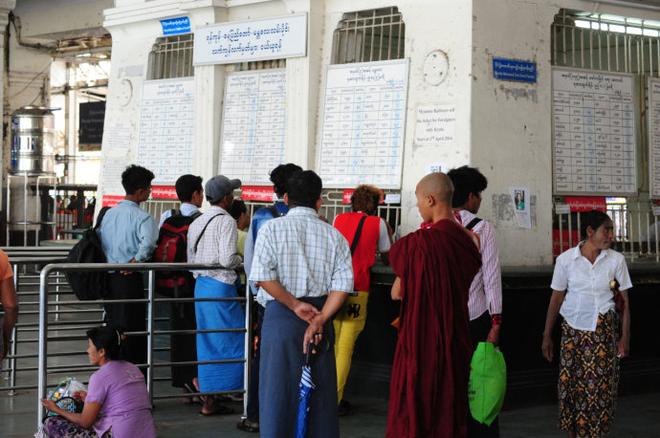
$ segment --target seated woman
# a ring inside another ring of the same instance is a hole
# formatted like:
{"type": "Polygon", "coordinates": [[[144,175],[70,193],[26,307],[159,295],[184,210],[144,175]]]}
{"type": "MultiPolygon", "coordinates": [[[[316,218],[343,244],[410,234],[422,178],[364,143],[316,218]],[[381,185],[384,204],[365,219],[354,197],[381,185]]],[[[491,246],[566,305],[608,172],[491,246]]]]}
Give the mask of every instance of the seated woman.
{"type": "Polygon", "coordinates": [[[70,413],[60,408],[52,400],[42,400],[43,406],[59,416],[47,418],[44,424],[44,433],[51,438],[92,438],[97,437],[110,438],[156,438],[156,433],[151,411],[151,404],[143,376],[139,369],[132,363],[117,360],[122,339],[119,332],[109,327],[98,327],[87,331],[88,341],[87,353],[91,364],[101,368],[91,375],[87,393],[82,392],[75,395],[85,401],[82,413],[70,413]]]}

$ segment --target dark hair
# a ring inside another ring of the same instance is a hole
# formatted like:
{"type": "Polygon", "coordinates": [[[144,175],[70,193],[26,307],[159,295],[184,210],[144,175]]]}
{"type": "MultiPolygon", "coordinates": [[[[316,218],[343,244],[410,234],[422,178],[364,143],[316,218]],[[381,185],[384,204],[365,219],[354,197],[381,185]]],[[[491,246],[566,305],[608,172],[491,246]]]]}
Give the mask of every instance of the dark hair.
{"type": "Polygon", "coordinates": [[[140,189],[146,189],[150,187],[151,183],[155,176],[151,171],[143,167],[136,165],[131,165],[121,174],[122,181],[122,185],[125,190],[126,194],[131,195],[140,189]]]}
{"type": "Polygon", "coordinates": [[[86,332],[87,336],[93,343],[97,350],[104,349],[106,358],[110,360],[115,360],[119,358],[120,347],[122,339],[122,333],[114,328],[107,326],[100,326],[91,329],[86,332]]]}
{"type": "Polygon", "coordinates": [[[245,202],[241,200],[235,199],[234,199],[231,205],[228,210],[228,213],[237,221],[238,221],[242,213],[247,213],[247,208],[245,202]]]}
{"type": "Polygon", "coordinates": [[[580,217],[581,223],[580,231],[582,240],[587,238],[587,228],[590,227],[595,231],[602,225],[607,222],[612,221],[610,217],[605,213],[601,211],[595,210],[580,214],[582,215],[580,217]]]}
{"type": "Polygon", "coordinates": [[[381,193],[379,189],[370,185],[360,185],[355,190],[351,196],[351,202],[353,211],[361,211],[370,214],[376,211],[380,200],[381,193]]]}
{"type": "Polygon", "coordinates": [[[306,170],[294,174],[287,182],[288,188],[287,194],[290,207],[300,206],[305,207],[315,208],[317,200],[320,198],[322,190],[322,180],[314,171],[306,170]]]}
{"type": "Polygon", "coordinates": [[[182,202],[190,202],[194,193],[203,190],[202,185],[202,179],[201,177],[189,174],[187,174],[179,177],[176,182],[175,187],[178,199],[182,202]]]}
{"type": "Polygon", "coordinates": [[[463,206],[467,202],[470,193],[477,195],[484,191],[487,187],[487,179],[477,168],[464,166],[450,170],[447,174],[454,185],[454,192],[452,200],[452,207],[455,208],[463,206]]]}
{"type": "Polygon", "coordinates": [[[270,176],[270,180],[274,186],[274,191],[276,192],[277,196],[281,198],[284,194],[288,192],[288,187],[287,183],[291,176],[298,172],[302,171],[301,167],[295,164],[291,163],[287,163],[285,164],[281,164],[276,167],[271,171],[270,176]]]}

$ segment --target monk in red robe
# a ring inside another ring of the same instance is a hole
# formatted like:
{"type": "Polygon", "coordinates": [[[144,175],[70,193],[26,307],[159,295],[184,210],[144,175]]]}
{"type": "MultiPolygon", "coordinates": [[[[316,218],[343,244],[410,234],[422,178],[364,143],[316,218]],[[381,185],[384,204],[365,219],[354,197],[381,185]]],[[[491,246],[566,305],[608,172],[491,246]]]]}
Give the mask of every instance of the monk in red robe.
{"type": "Polygon", "coordinates": [[[423,437],[458,438],[467,436],[468,401],[468,383],[472,348],[469,332],[468,294],[470,285],[482,263],[477,240],[454,219],[451,206],[453,187],[449,178],[443,173],[434,173],[423,177],[416,187],[417,207],[424,221],[433,224],[401,238],[393,245],[390,252],[391,265],[396,275],[391,298],[401,300],[400,325],[392,372],[386,438],[419,438],[423,437]]]}

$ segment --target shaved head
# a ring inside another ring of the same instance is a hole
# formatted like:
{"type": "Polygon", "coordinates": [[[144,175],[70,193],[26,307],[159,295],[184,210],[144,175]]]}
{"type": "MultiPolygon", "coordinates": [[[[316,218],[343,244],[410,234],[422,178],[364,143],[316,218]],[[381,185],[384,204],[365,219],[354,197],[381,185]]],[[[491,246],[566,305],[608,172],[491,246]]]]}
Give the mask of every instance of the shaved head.
{"type": "Polygon", "coordinates": [[[454,188],[451,179],[446,174],[437,172],[426,175],[422,178],[417,185],[416,191],[422,195],[434,197],[439,203],[447,203],[451,206],[454,188]]]}

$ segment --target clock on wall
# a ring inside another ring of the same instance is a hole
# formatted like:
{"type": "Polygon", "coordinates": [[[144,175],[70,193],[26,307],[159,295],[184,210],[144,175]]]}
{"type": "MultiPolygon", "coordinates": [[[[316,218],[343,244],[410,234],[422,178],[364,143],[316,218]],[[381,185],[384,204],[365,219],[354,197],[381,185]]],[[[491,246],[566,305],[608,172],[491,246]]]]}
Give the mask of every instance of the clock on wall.
{"type": "Polygon", "coordinates": [[[446,52],[439,50],[434,50],[427,55],[424,61],[423,68],[423,76],[426,83],[433,86],[437,86],[444,82],[447,76],[449,67],[449,61],[446,52]]]}
{"type": "Polygon", "coordinates": [[[117,97],[119,104],[123,107],[127,106],[131,102],[133,95],[133,84],[129,79],[125,78],[120,81],[118,86],[117,97]]]}

